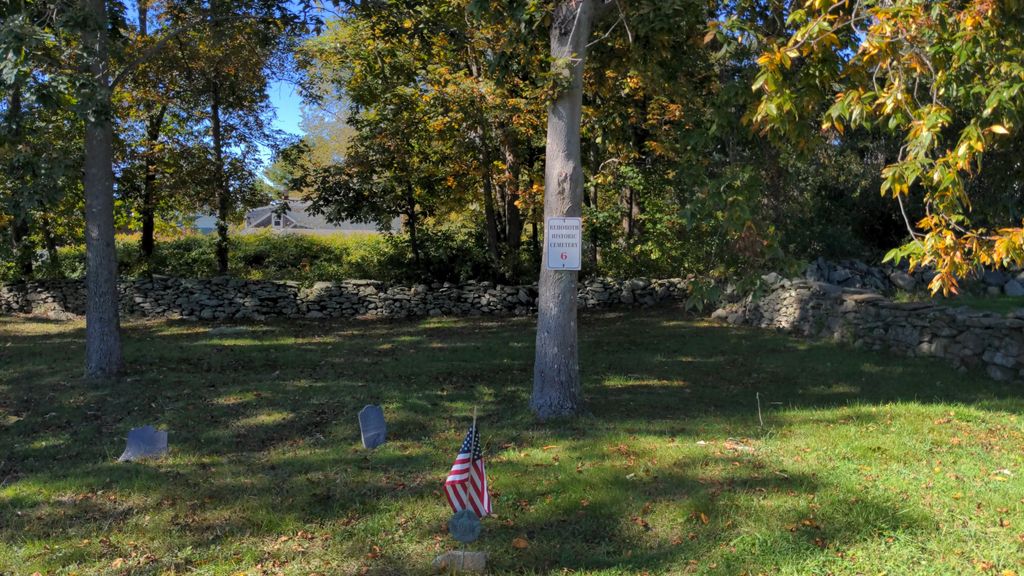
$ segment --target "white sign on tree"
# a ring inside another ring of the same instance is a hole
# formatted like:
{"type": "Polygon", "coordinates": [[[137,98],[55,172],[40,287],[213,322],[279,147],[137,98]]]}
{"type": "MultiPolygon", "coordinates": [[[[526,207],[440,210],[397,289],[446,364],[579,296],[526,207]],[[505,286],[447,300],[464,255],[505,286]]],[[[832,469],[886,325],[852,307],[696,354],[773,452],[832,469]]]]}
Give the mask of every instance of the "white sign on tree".
{"type": "Polygon", "coordinates": [[[582,237],[582,219],[578,217],[552,217],[546,219],[545,235],[546,249],[546,267],[550,270],[560,270],[577,271],[581,269],[582,237]]]}

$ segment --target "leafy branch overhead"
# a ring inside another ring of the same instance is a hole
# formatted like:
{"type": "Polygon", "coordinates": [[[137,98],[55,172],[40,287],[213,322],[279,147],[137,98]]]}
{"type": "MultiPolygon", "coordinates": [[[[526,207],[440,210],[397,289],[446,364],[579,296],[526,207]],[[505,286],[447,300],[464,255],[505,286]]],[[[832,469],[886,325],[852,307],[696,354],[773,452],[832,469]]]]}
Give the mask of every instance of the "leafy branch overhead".
{"type": "MultiPolygon", "coordinates": [[[[912,265],[934,267],[937,273],[930,287],[933,292],[956,292],[959,280],[977,266],[1024,265],[1024,230],[1020,222],[992,221],[977,217],[972,197],[987,153],[999,151],[1020,129],[1024,95],[1024,6],[1017,0],[1002,1],[835,0],[809,0],[789,13],[784,37],[768,39],[757,62],[760,70],[752,87],[762,95],[752,120],[766,133],[799,141],[815,128],[814,119],[820,117],[820,129],[842,139],[850,129],[887,130],[902,137],[902,147],[882,171],[881,193],[904,203],[915,194],[921,198],[924,214],[913,223],[905,214],[910,244],[890,252],[886,259],[910,258],[912,265]]],[[[743,42],[744,26],[735,19],[720,22],[713,36],[733,42],[743,42]]]]}

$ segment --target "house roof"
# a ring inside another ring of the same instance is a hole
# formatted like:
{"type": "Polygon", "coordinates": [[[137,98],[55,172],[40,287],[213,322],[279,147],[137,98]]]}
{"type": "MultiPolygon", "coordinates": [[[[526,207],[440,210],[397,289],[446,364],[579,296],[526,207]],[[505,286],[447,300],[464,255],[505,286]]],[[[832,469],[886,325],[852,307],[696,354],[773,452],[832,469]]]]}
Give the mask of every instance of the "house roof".
{"type": "MultiPolygon", "coordinates": [[[[324,216],[311,214],[308,210],[312,202],[297,200],[287,200],[289,210],[283,214],[284,219],[283,224],[279,229],[283,231],[304,232],[378,232],[378,227],[372,223],[341,222],[336,224],[328,221],[324,216]]],[[[281,202],[277,202],[251,210],[246,214],[243,232],[264,228],[273,228],[272,216],[280,207],[281,202]]],[[[391,229],[395,228],[394,222],[391,229]]]]}

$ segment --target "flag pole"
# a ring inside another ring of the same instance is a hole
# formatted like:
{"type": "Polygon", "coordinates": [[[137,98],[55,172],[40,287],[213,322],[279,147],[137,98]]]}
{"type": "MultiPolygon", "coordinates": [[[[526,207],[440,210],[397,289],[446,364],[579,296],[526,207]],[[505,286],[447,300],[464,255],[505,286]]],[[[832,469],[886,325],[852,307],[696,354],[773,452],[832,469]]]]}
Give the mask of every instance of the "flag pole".
{"type": "MultiPolygon", "coordinates": [[[[477,408],[474,404],[472,426],[473,440],[474,444],[479,441],[477,427],[477,408]]],[[[460,568],[464,568],[465,557],[468,553],[468,543],[463,543],[462,558],[461,556],[460,568]]],[[[471,455],[471,467],[473,466],[471,455]]],[[[471,445],[471,454],[472,454],[473,449],[471,445]]]]}

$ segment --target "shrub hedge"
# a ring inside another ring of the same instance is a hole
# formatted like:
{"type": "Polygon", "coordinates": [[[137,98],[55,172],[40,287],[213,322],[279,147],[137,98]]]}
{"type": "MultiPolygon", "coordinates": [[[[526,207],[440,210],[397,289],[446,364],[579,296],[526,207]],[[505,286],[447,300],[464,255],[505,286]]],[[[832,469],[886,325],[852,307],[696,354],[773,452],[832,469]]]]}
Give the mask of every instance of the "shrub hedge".
{"type": "MultiPolygon", "coordinates": [[[[238,235],[230,237],[229,274],[239,278],[273,280],[294,280],[306,283],[361,278],[393,282],[448,281],[456,282],[490,277],[491,273],[472,235],[461,231],[434,230],[421,234],[421,258],[419,268],[415,264],[407,237],[402,235],[358,234],[321,236],[260,234],[238,235]]],[[[217,276],[214,235],[190,235],[157,242],[153,256],[148,261],[142,257],[137,235],[118,235],[117,240],[119,270],[122,277],[139,277],[153,274],[198,278],[217,276]]],[[[34,274],[40,278],[82,278],[85,272],[85,250],[83,245],[59,248],[57,265],[42,258],[34,274]]],[[[0,280],[15,280],[14,270],[4,271],[0,276],[0,280]]]]}

